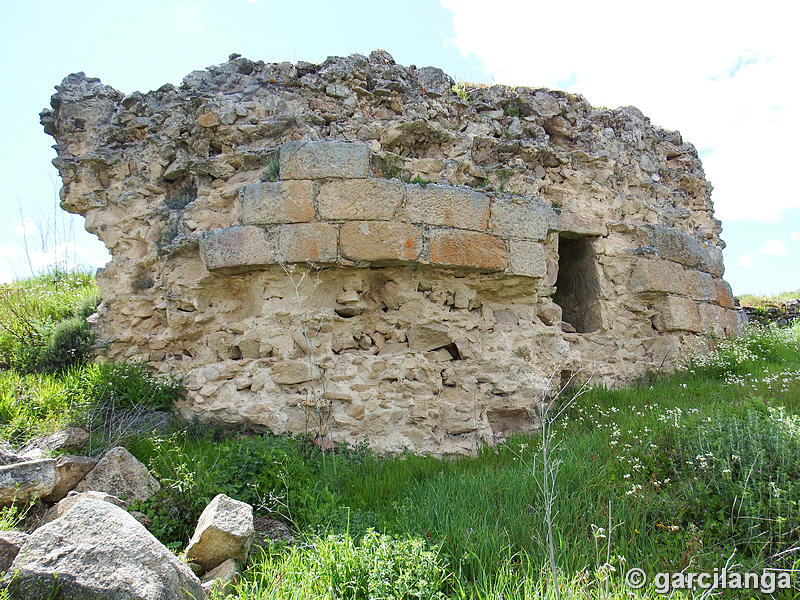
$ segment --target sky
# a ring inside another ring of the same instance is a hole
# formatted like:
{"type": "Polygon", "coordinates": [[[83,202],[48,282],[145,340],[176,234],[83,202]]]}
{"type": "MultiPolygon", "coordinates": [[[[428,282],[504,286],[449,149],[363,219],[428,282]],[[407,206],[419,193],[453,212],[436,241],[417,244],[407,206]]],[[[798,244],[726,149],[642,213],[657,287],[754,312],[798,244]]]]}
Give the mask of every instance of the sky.
{"type": "Polygon", "coordinates": [[[253,60],[321,62],[330,55],[365,54],[377,48],[388,50],[399,64],[440,67],[458,81],[545,87],[579,93],[595,106],[637,106],[657,125],[677,130],[698,149],[713,190],[716,217],[722,220],[726,276],[735,293],[772,293],[800,289],[800,187],[791,182],[800,161],[796,145],[800,137],[800,104],[796,95],[800,70],[800,37],[795,32],[800,9],[789,2],[683,1],[660,3],[624,1],[560,2],[493,0],[407,0],[403,2],[228,0],[145,0],[134,3],[83,1],[0,1],[3,17],[0,23],[0,113],[4,118],[0,167],[0,283],[59,265],[95,268],[110,260],[101,242],[83,230],[83,218],[64,213],[57,207],[60,178],[50,163],[55,154],[37,119],[57,84],[69,73],[83,71],[126,93],[156,89],[166,82],[177,84],[189,72],[225,61],[233,51],[253,60]]]}

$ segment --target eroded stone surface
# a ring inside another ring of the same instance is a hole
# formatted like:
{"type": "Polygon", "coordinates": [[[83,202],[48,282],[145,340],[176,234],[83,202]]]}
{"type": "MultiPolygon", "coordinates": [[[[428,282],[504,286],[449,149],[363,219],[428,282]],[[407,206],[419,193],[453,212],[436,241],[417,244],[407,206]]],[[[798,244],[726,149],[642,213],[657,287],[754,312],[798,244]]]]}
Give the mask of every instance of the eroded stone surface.
{"type": "Polygon", "coordinates": [[[107,451],[92,469],[74,488],[77,492],[94,491],[104,492],[116,496],[129,503],[135,500],[145,500],[152,496],[160,489],[160,485],[150,474],[147,468],[123,447],[116,447],[107,451]]]}
{"type": "Polygon", "coordinates": [[[39,528],[30,535],[0,584],[7,587],[13,600],[39,600],[48,596],[55,581],[58,585],[58,597],[67,600],[191,600],[205,597],[200,582],[190,569],[166,548],[125,510],[107,502],[84,498],[59,518],[39,528]]]}
{"type": "Polygon", "coordinates": [[[15,502],[24,503],[45,496],[50,493],[59,481],[55,460],[51,459],[39,459],[17,462],[0,466],[0,507],[15,502]]]}
{"type": "Polygon", "coordinates": [[[55,459],[57,472],[59,481],[49,494],[43,498],[46,502],[53,503],[57,502],[64,498],[96,465],[98,460],[94,458],[84,456],[60,455],[55,459]]]}
{"type": "Polygon", "coordinates": [[[309,413],[318,408],[330,417],[318,435],[349,443],[366,438],[375,450],[462,453],[538,426],[530,407],[554,371],[585,369],[598,384],[619,385],[653,368],[671,368],[687,348],[705,344],[712,334],[734,335],[739,321],[722,269],[720,230],[697,151],[677,133],[655,126],[635,108],[597,109],[580,96],[551,90],[500,86],[471,88],[468,102],[453,95],[450,79],[437,69],[404,67],[378,53],[329,59],[319,65],[266,64],[241,58],[187,75],[182,86],[126,95],[81,74],[67,76],[41,120],[56,139],[64,209],[81,214],[110,250],[113,262],[97,276],[103,297],[95,330],[110,360],[144,355],[161,372],[184,375],[188,398],[178,406],[185,417],[296,434],[314,429],[309,413]],[[449,343],[423,350],[414,328],[428,322],[443,326],[449,343]],[[155,283],[143,291],[134,285],[145,276],[155,283]]]}
{"type": "Polygon", "coordinates": [[[0,575],[4,574],[11,565],[29,536],[27,533],[15,531],[0,531],[0,575]]]}
{"type": "Polygon", "coordinates": [[[235,500],[223,494],[219,494],[210,502],[201,515],[194,533],[186,550],[186,555],[188,559],[199,564],[208,571],[217,567],[230,558],[245,563],[247,558],[254,533],[253,509],[249,504],[235,500]]]}

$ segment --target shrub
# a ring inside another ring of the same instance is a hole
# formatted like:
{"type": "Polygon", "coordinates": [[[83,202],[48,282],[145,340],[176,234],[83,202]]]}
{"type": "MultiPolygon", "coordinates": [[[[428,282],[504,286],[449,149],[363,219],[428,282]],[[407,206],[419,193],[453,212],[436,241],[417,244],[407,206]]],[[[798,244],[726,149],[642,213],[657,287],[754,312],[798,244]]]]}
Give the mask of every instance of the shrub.
{"type": "Polygon", "coordinates": [[[69,424],[85,427],[90,431],[90,450],[99,450],[116,441],[141,424],[136,420],[149,410],[170,408],[173,402],[180,397],[182,388],[179,379],[152,376],[142,363],[117,363],[88,364],[70,366],[57,373],[40,373],[22,374],[12,370],[0,374],[0,437],[21,443],[37,435],[49,433],[58,427],[69,424]]]}
{"type": "Polygon", "coordinates": [[[239,436],[222,444],[220,456],[208,476],[213,481],[220,492],[253,505],[263,512],[272,512],[301,526],[317,524],[325,518],[335,504],[334,498],[317,479],[317,461],[306,459],[298,450],[298,441],[286,436],[265,435],[257,437],[239,436]]]}
{"type": "Polygon", "coordinates": [[[92,275],[84,273],[55,272],[13,284],[0,287],[0,366],[15,369],[23,373],[30,373],[62,370],[82,361],[87,355],[91,340],[85,318],[96,308],[99,298],[92,275]]]}
{"type": "Polygon", "coordinates": [[[239,597],[255,599],[281,597],[354,600],[377,598],[388,600],[425,599],[444,599],[450,577],[438,554],[438,549],[429,549],[423,540],[416,538],[395,538],[369,531],[362,538],[358,545],[347,535],[313,538],[308,544],[285,549],[273,547],[261,550],[262,554],[247,571],[237,589],[239,597]]]}
{"type": "Polygon", "coordinates": [[[270,153],[267,164],[260,177],[261,181],[270,182],[275,182],[279,176],[280,168],[280,159],[279,152],[270,153]]]}
{"type": "Polygon", "coordinates": [[[752,323],[746,326],[740,337],[721,341],[713,351],[704,355],[694,355],[689,358],[687,368],[692,373],[715,379],[723,379],[731,375],[751,373],[755,366],[765,363],[776,363],[797,360],[800,349],[800,326],[789,328],[781,328],[775,325],[766,326],[752,323]]]}
{"type": "Polygon", "coordinates": [[[76,364],[84,362],[89,356],[93,338],[85,318],[73,317],[55,325],[44,337],[43,343],[37,353],[34,369],[40,371],[57,372],[76,364]]]}
{"type": "Polygon", "coordinates": [[[85,320],[94,313],[95,313],[102,299],[100,295],[99,291],[95,291],[80,299],[76,304],[73,313],[75,317],[85,320]]]}
{"type": "Polygon", "coordinates": [[[91,370],[88,382],[91,396],[98,402],[112,405],[116,409],[145,408],[151,410],[159,410],[170,409],[174,401],[181,397],[182,384],[179,378],[155,376],[149,372],[145,363],[140,361],[105,363],[98,364],[91,370]]]}

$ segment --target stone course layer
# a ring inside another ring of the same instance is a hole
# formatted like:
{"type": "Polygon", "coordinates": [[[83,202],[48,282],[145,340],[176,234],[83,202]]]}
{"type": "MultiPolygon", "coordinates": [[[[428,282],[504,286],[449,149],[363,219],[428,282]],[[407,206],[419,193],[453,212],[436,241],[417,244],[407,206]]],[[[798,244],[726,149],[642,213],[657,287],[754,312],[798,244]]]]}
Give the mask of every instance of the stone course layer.
{"type": "Polygon", "coordinates": [[[233,55],[227,63],[189,74],[181,85],[125,95],[81,73],[65,77],[40,121],[55,139],[63,209],[85,216],[87,229],[106,243],[113,260],[97,274],[103,298],[95,326],[103,359],[145,358],[157,371],[183,376],[187,394],[178,409],[187,417],[248,430],[315,434],[321,443],[364,441],[380,452],[470,453],[515,433],[537,428],[539,400],[574,373],[597,384],[620,385],[650,370],[672,369],[689,350],[708,348],[716,337],[735,335],[740,322],[723,272],[721,232],[697,151],[676,132],[657,128],[635,108],[597,109],[575,94],[522,87],[474,87],[455,95],[452,79],[437,68],[400,67],[386,52],[330,58],[321,64],[255,62],[233,55]]]}

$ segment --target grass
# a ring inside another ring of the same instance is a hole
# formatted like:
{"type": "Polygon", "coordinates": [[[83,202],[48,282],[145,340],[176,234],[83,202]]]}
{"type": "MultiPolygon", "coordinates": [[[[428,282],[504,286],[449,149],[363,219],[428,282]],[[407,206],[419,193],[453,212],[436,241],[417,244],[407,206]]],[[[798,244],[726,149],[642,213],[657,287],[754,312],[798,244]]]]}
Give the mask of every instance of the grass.
{"type": "Polygon", "coordinates": [[[18,446],[37,436],[45,435],[67,425],[80,425],[90,432],[90,450],[98,451],[125,436],[124,425],[143,411],[168,409],[181,392],[180,381],[153,377],[142,363],[116,363],[94,364],[87,361],[92,338],[86,318],[93,313],[99,302],[99,295],[93,276],[85,273],[67,273],[55,272],[0,287],[0,438],[18,446]]]}
{"type": "Polygon", "coordinates": [[[85,320],[96,308],[100,300],[94,279],[90,274],[79,272],[71,273],[55,272],[15,283],[0,286],[0,368],[12,368],[20,372],[54,372],[82,362],[88,355],[91,338],[88,325],[85,320]]]}
{"type": "Polygon", "coordinates": [[[774,295],[763,295],[745,294],[738,296],[741,305],[749,307],[764,307],[777,304],[782,301],[793,299],[800,298],[800,290],[793,290],[774,295]]]}

